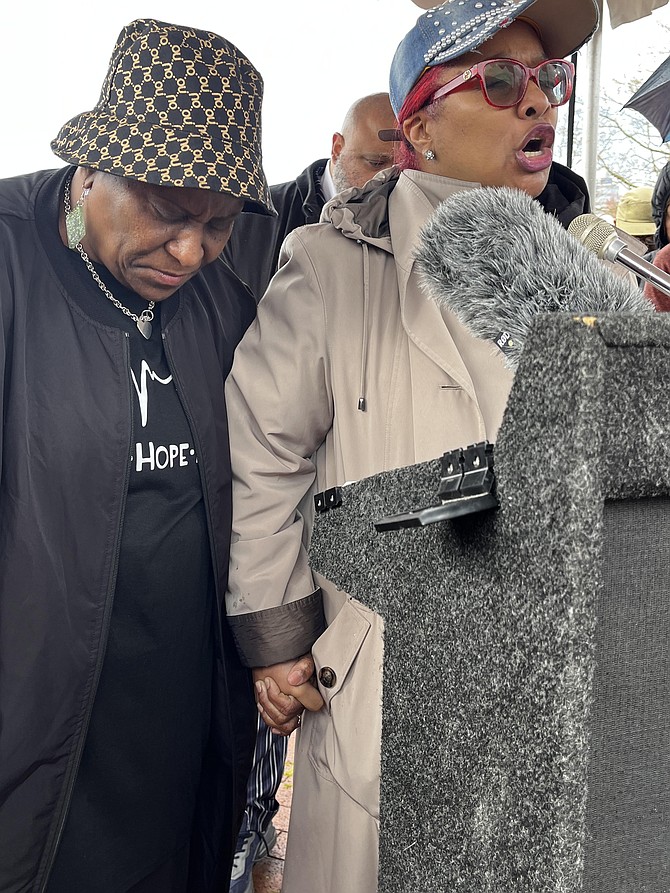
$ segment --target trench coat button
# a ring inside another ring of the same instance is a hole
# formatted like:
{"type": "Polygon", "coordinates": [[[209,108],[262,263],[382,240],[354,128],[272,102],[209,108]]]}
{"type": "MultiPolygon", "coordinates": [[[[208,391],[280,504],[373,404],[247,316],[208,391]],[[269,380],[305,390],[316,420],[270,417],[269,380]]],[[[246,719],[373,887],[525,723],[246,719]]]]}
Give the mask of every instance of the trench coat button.
{"type": "Polygon", "coordinates": [[[325,688],[332,688],[336,683],[337,679],[335,671],[329,667],[323,667],[319,672],[319,680],[325,688]]]}

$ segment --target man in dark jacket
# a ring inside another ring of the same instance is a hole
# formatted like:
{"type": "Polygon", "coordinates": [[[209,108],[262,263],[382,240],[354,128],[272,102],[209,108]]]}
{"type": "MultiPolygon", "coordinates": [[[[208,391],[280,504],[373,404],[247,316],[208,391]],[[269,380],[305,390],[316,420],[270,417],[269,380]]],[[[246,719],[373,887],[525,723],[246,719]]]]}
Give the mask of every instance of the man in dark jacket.
{"type": "Polygon", "coordinates": [[[362,186],[377,172],[393,164],[393,144],[379,139],[378,131],[395,128],[395,119],[387,93],[375,93],[355,101],[346,114],[340,132],[333,133],[330,159],[320,159],[309,165],[295,180],[271,186],[272,199],[279,216],[265,219],[243,213],[236,222],[233,233],[223,253],[223,257],[260,300],[277,266],[281,245],[287,234],[299,226],[318,222],[323,205],[337,193],[353,186],[362,186]]]}
{"type": "Polygon", "coordinates": [[[0,181],[0,635],[0,889],[5,893],[216,893],[227,887],[257,727],[250,675],[240,664],[222,607],[227,582],[231,515],[231,478],[224,385],[236,344],[255,314],[255,301],[244,285],[218,259],[241,208],[263,215],[274,213],[261,162],[260,115],[263,83],[257,71],[238,49],[215,33],[144,19],[121,30],[97,106],[65,123],[51,147],[67,166],[0,181]]]}
{"type": "Polygon", "coordinates": [[[658,251],[670,242],[670,162],[667,162],[659,174],[652,195],[652,213],[656,227],[654,249],[658,251]]]}
{"type": "MultiPolygon", "coordinates": [[[[346,114],[340,132],[333,133],[330,159],[316,160],[293,181],[271,187],[272,200],[279,215],[275,219],[242,213],[236,222],[233,233],[222,255],[260,300],[277,267],[281,245],[286,235],[297,227],[318,222],[324,203],[338,193],[352,187],[361,187],[377,173],[393,164],[394,141],[380,140],[379,130],[395,130],[396,124],[388,93],[377,93],[362,98],[353,103],[346,114]]],[[[238,841],[229,893],[253,893],[253,864],[269,853],[277,840],[272,820],[279,807],[275,796],[280,783],[286,759],[287,739],[273,734],[260,719],[252,772],[249,778],[246,813],[238,841]]]]}

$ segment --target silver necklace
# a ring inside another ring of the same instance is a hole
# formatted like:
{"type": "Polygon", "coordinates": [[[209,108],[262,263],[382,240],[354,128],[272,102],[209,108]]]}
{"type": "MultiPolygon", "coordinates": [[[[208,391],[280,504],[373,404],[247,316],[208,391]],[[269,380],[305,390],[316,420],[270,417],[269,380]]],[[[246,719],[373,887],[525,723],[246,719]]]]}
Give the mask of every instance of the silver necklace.
{"type": "MultiPolygon", "coordinates": [[[[150,339],[152,332],[153,309],[156,301],[150,301],[147,308],[138,316],[125,307],[111,292],[100,278],[87,254],[79,241],[75,246],[93,279],[108,299],[128,317],[134,321],[138,330],[146,340],[150,339]]],[[[66,179],[64,194],[64,206],[66,217],[71,213],[70,192],[70,185],[72,177],[66,179]]]]}

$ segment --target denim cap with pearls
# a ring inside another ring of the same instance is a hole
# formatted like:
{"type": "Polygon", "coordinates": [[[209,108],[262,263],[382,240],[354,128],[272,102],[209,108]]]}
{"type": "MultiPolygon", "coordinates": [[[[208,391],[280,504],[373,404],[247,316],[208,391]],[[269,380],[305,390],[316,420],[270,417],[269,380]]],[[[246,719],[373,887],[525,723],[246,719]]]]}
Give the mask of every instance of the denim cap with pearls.
{"type": "Polygon", "coordinates": [[[549,58],[562,58],[574,52],[591,38],[599,25],[599,11],[596,0],[449,0],[428,10],[418,18],[416,23],[398,46],[391,65],[389,89],[392,107],[397,116],[407,96],[426,69],[455,59],[475,49],[520,16],[534,24],[540,34],[543,46],[549,58]]]}

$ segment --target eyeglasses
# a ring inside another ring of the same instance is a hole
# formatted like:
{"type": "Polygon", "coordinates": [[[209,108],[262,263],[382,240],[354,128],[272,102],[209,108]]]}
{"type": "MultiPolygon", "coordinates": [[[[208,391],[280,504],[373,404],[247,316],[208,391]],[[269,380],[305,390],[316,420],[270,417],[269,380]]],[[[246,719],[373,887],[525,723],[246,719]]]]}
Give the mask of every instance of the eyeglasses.
{"type": "Polygon", "coordinates": [[[531,69],[519,61],[511,59],[492,59],[477,63],[438,89],[431,99],[431,103],[469,84],[474,77],[478,80],[485,99],[493,107],[502,109],[516,106],[523,99],[531,77],[543,92],[552,107],[557,107],[566,103],[572,94],[575,66],[569,61],[556,59],[545,61],[531,69]]]}

